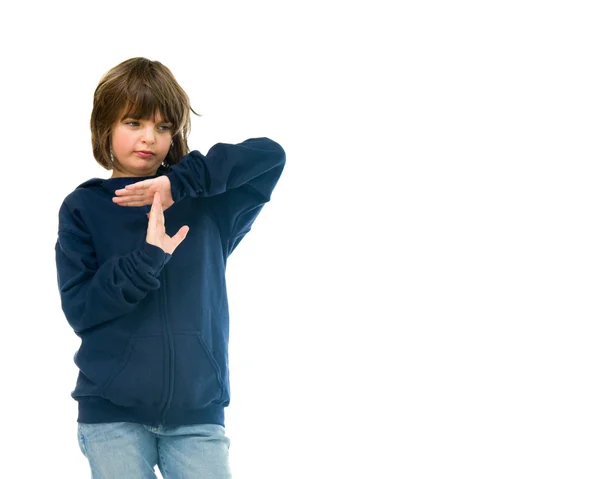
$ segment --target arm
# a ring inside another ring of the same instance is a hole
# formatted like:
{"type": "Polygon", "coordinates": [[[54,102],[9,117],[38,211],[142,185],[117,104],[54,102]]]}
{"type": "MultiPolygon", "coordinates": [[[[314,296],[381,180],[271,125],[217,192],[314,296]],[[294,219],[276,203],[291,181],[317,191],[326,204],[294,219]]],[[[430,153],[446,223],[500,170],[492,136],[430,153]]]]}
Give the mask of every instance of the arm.
{"type": "Polygon", "coordinates": [[[217,215],[217,220],[227,245],[227,254],[231,253],[241,239],[249,230],[264,204],[268,202],[284,168],[286,157],[284,150],[279,144],[267,138],[257,138],[247,140],[239,144],[218,143],[211,148],[205,157],[196,151],[190,153],[178,164],[173,166],[167,175],[171,183],[172,198],[176,202],[187,196],[194,197],[213,197],[210,202],[217,215]]]}
{"type": "Polygon", "coordinates": [[[133,310],[138,303],[151,291],[159,288],[160,283],[157,277],[171,256],[158,247],[145,243],[143,247],[129,254],[112,258],[99,266],[96,257],[91,237],[82,221],[63,204],[59,213],[59,232],[55,249],[56,253],[57,277],[63,311],[70,325],[78,333],[116,318],[133,310]]]}

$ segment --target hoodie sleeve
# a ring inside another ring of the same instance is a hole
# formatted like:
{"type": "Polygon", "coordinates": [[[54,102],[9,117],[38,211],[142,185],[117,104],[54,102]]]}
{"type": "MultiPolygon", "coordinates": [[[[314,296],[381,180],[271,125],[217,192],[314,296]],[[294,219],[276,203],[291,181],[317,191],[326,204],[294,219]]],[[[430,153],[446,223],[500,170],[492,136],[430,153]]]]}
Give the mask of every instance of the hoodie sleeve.
{"type": "Polygon", "coordinates": [[[173,200],[176,202],[187,196],[192,197],[212,197],[210,203],[215,211],[226,246],[227,254],[230,254],[250,228],[263,206],[268,202],[284,168],[286,157],[285,152],[279,144],[267,138],[253,138],[238,144],[217,143],[208,152],[206,156],[194,151],[184,157],[181,162],[173,166],[167,174],[171,182],[173,200]]]}
{"type": "Polygon", "coordinates": [[[59,214],[59,226],[58,239],[55,247],[58,285],[60,293],[62,308],[69,323],[76,333],[80,333],[88,329],[114,319],[133,310],[138,303],[151,291],[159,288],[160,283],[157,277],[171,256],[161,249],[147,243],[140,249],[126,255],[114,257],[98,266],[91,236],[80,219],[63,202],[59,214]]]}

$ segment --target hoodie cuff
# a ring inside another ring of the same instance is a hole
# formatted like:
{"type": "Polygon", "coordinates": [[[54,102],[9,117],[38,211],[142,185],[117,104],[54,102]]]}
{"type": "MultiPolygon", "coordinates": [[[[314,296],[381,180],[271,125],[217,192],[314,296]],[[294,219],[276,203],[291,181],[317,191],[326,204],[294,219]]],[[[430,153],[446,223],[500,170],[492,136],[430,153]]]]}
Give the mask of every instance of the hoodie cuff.
{"type": "Polygon", "coordinates": [[[148,265],[156,276],[158,275],[164,266],[171,259],[171,255],[165,252],[160,248],[154,245],[145,242],[141,250],[141,257],[142,261],[148,265]]]}
{"type": "Polygon", "coordinates": [[[173,170],[172,166],[170,170],[166,175],[169,178],[171,186],[171,194],[172,198],[175,203],[179,202],[185,196],[185,192],[184,185],[179,175],[173,170]]]}

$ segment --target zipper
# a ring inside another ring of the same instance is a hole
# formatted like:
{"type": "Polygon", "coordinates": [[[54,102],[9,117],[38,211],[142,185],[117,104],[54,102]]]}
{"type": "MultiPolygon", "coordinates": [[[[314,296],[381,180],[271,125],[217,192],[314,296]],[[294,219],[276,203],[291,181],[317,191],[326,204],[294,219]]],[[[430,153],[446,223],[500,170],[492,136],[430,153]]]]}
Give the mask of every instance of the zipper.
{"type": "Polygon", "coordinates": [[[164,322],[164,327],[167,344],[166,367],[168,393],[166,401],[161,413],[159,425],[164,424],[166,415],[172,400],[174,385],[174,350],[173,339],[170,331],[167,314],[167,304],[166,281],[166,265],[161,272],[162,276],[161,291],[162,300],[161,303],[162,315],[164,322]]]}

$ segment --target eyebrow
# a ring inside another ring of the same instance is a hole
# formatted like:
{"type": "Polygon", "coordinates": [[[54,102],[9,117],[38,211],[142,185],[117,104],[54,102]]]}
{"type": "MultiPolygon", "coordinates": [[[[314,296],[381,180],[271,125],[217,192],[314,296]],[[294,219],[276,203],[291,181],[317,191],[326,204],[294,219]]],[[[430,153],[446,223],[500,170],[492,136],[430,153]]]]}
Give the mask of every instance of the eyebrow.
{"type": "MultiPolygon", "coordinates": [[[[135,115],[127,115],[129,116],[125,116],[120,120],[123,121],[130,120],[134,120],[139,121],[137,120],[142,120],[141,116],[135,115]]],[[[173,122],[167,120],[164,120],[156,122],[158,124],[162,124],[166,125],[173,126],[173,122]]]]}

